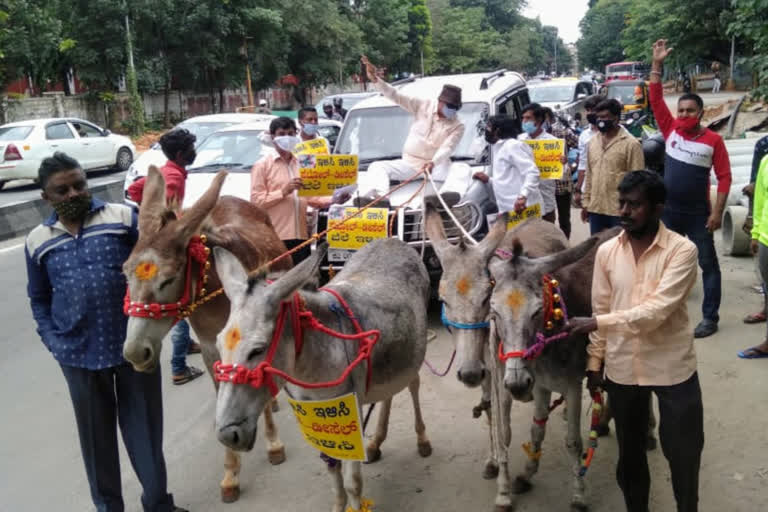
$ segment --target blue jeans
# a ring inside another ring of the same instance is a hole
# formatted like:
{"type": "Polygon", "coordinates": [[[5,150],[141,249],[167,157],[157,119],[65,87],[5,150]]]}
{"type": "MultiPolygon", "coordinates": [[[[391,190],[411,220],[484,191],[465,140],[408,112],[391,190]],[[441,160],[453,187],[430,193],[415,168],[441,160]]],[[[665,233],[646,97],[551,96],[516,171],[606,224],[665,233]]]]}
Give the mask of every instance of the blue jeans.
{"type": "Polygon", "coordinates": [[[181,320],[171,329],[171,335],[173,350],[171,361],[172,375],[179,375],[183,373],[187,367],[186,360],[187,353],[189,346],[192,342],[190,335],[189,325],[187,320],[181,320]]]}
{"type": "Polygon", "coordinates": [[[704,319],[719,323],[719,309],[721,302],[721,273],[715,248],[713,234],[706,230],[707,214],[694,215],[677,213],[665,211],[663,215],[663,222],[669,228],[680,234],[689,238],[697,247],[699,265],[702,271],[704,297],[702,305],[702,314],[704,319]]]}
{"type": "Polygon", "coordinates": [[[69,389],[78,429],[81,450],[93,502],[98,512],[123,512],[124,504],[122,496],[117,431],[118,424],[132,466],[143,488],[141,500],[144,512],[171,512],[175,509],[172,495],[167,493],[167,473],[162,449],[163,441],[163,418],[160,371],[149,373],[136,372],[128,364],[100,370],[92,370],[60,365],[69,389]]]}
{"type": "Polygon", "coordinates": [[[589,215],[590,235],[594,235],[602,231],[610,229],[619,225],[620,218],[617,216],[612,216],[590,212],[589,215]]]}

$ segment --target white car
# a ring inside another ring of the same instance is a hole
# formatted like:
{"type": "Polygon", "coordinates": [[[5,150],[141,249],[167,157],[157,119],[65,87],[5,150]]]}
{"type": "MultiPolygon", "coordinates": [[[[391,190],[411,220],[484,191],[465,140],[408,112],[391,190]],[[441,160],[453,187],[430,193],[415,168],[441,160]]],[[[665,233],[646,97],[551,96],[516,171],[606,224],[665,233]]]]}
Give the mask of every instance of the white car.
{"type": "Polygon", "coordinates": [[[533,82],[528,82],[529,93],[531,101],[552,109],[554,113],[559,115],[570,121],[574,118],[576,113],[581,113],[581,124],[586,124],[586,114],[584,106],[587,97],[595,93],[592,82],[570,78],[559,78],[550,80],[533,82]]]}
{"type": "Polygon", "coordinates": [[[127,170],[133,161],[135,148],[130,138],[115,134],[94,124],[84,120],[73,118],[49,118],[15,122],[0,126],[0,190],[8,181],[20,179],[30,179],[37,180],[38,170],[42,160],[57,151],[61,151],[78,160],[85,171],[113,168],[122,171],[127,170]]]}
{"type": "MultiPolygon", "coordinates": [[[[198,146],[211,134],[223,128],[237,124],[257,122],[269,122],[277,116],[262,114],[236,113],[225,113],[192,117],[175,126],[173,129],[181,128],[186,129],[196,136],[196,145],[198,146]]],[[[126,203],[137,206],[127,195],[128,187],[137,179],[146,176],[150,165],[161,167],[168,161],[161,149],[159,143],[155,143],[136,160],[129,168],[124,180],[124,195],[126,203]]]]}

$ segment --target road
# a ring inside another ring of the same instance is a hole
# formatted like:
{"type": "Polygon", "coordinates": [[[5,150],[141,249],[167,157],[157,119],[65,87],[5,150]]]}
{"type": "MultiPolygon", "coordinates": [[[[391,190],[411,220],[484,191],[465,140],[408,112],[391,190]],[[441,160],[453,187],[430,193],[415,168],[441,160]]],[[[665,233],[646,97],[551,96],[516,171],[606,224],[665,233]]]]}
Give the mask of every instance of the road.
{"type": "MultiPolygon", "coordinates": [[[[12,204],[34,200],[40,198],[40,187],[31,180],[19,180],[10,182],[0,191],[0,207],[12,205],[12,204]]],[[[116,181],[123,182],[126,173],[112,170],[106,171],[93,171],[88,173],[89,186],[91,187],[116,181]]]]}
{"type": "MultiPolygon", "coordinates": [[[[92,510],[78,444],[70,401],[60,371],[37,337],[26,300],[23,255],[18,240],[0,244],[0,283],[5,291],[0,300],[0,322],[7,334],[0,339],[0,404],[4,413],[0,428],[0,512],[33,512],[53,509],[63,512],[92,510]]],[[[759,297],[751,288],[756,279],[751,259],[722,258],[725,294],[720,333],[696,343],[704,397],[706,442],[701,473],[701,510],[748,512],[763,510],[768,498],[768,465],[765,430],[768,418],[764,395],[768,385],[768,361],[742,361],[735,352],[762,339],[766,326],[745,326],[739,319],[759,306],[759,297]]],[[[224,452],[213,436],[215,399],[209,379],[203,378],[181,387],[170,386],[168,343],[162,357],[165,412],[165,446],[170,486],[179,504],[193,511],[260,512],[311,512],[330,510],[331,496],[328,477],[316,453],[302,442],[284,399],[277,420],[289,459],[281,466],[269,467],[261,440],[254,452],[243,456],[241,501],[228,506],[218,502],[224,452]]],[[[487,447],[487,427],[484,420],[473,420],[470,412],[478,397],[477,391],[465,389],[455,378],[455,368],[442,380],[422,370],[422,400],[425,420],[435,453],[425,460],[416,454],[410,403],[405,395],[396,397],[390,434],[383,448],[384,458],[375,465],[364,466],[365,496],[374,499],[376,512],[492,510],[495,484],[479,478],[487,447]]],[[[558,412],[550,422],[541,467],[532,492],[520,498],[517,511],[567,510],[570,480],[564,441],[565,427],[558,412]]],[[[624,509],[613,475],[617,453],[614,435],[602,439],[587,479],[592,512],[613,512],[624,509]]],[[[659,450],[649,455],[653,478],[652,511],[674,511],[667,465],[659,450]]],[[[532,410],[530,403],[513,405],[512,471],[525,463],[519,445],[527,439],[532,410]]],[[[428,359],[441,370],[449,359],[452,345],[433,307],[430,325],[440,334],[428,349],[428,359]]],[[[140,488],[123,452],[123,480],[127,511],[139,512],[140,488]]],[[[692,320],[698,320],[701,289],[698,284],[689,301],[692,320]]],[[[577,222],[575,237],[584,238],[585,227],[577,222]]],[[[201,365],[200,356],[190,356],[189,363],[201,365]]],[[[581,428],[586,438],[587,416],[581,428]]]]}

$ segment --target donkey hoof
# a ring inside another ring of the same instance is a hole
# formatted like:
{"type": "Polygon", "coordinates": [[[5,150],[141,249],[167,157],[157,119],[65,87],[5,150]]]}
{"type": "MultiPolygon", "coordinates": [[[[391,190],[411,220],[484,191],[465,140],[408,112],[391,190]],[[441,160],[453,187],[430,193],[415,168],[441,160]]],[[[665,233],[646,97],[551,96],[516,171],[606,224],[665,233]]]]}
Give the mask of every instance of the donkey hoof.
{"type": "Polygon", "coordinates": [[[512,490],[514,494],[523,494],[528,492],[532,489],[532,485],[530,481],[523,477],[519,476],[515,478],[513,484],[513,488],[512,490]]]}
{"type": "Polygon", "coordinates": [[[586,504],[579,502],[575,502],[570,504],[570,512],[586,512],[588,511],[588,507],[586,504]]]}
{"type": "Polygon", "coordinates": [[[656,449],[657,445],[657,441],[655,437],[651,436],[650,435],[647,439],[646,444],[646,450],[648,451],[652,451],[656,449]]]}
{"type": "Polygon", "coordinates": [[[610,429],[609,425],[605,425],[599,424],[595,429],[596,432],[599,437],[603,437],[609,435],[610,433],[610,429]]]}
{"type": "Polygon", "coordinates": [[[499,465],[489,460],[485,466],[482,475],[483,479],[490,480],[497,479],[499,472],[499,465]]]}
{"type": "Polygon", "coordinates": [[[280,411],[280,407],[279,403],[276,399],[272,401],[272,407],[271,405],[272,412],[278,412],[280,411]]]}
{"type": "Polygon", "coordinates": [[[268,450],[268,458],[269,462],[273,465],[278,465],[283,463],[286,459],[285,449],[283,445],[281,447],[273,449],[268,450]]]}
{"type": "Polygon", "coordinates": [[[429,441],[419,442],[417,445],[418,452],[420,456],[424,458],[429,457],[432,453],[432,447],[429,441]]]}
{"type": "Polygon", "coordinates": [[[366,463],[369,464],[374,463],[380,460],[382,456],[381,450],[377,447],[375,448],[369,447],[366,449],[367,459],[366,463]]]}
{"type": "Polygon", "coordinates": [[[231,487],[221,487],[221,499],[223,503],[233,503],[239,500],[240,494],[240,490],[239,485],[231,487]]]}

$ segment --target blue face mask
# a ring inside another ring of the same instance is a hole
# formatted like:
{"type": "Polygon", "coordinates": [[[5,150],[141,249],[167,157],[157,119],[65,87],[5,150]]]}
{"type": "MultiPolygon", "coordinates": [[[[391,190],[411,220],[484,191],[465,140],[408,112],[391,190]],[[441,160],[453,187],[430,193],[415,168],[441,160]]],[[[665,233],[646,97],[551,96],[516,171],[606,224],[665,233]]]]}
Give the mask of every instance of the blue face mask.
{"type": "Polygon", "coordinates": [[[457,115],[458,110],[456,109],[445,106],[443,106],[442,111],[443,115],[448,119],[454,119],[457,115]]]}
{"type": "Polygon", "coordinates": [[[536,132],[537,128],[534,122],[532,121],[527,121],[522,123],[522,128],[524,132],[530,135],[536,132]]]}
{"type": "Polygon", "coordinates": [[[318,130],[318,124],[306,123],[302,126],[302,130],[306,135],[311,136],[313,136],[317,134],[318,130]]]}

